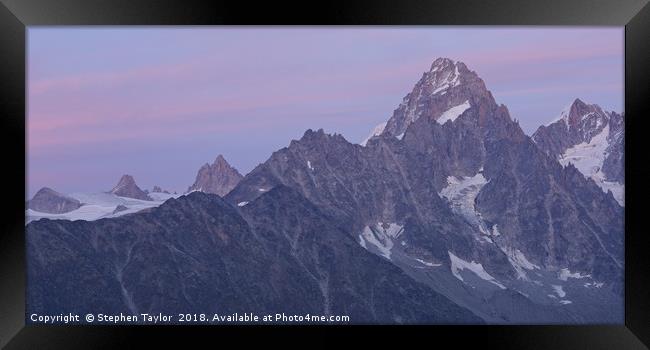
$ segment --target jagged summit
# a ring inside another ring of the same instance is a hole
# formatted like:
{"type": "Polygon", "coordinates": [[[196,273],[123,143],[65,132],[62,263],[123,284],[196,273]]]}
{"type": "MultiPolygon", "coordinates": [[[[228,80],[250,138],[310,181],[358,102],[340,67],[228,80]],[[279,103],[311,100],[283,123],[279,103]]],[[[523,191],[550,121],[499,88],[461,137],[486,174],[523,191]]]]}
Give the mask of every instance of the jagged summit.
{"type": "Polygon", "coordinates": [[[215,158],[214,164],[213,162],[214,165],[223,166],[229,166],[229,164],[223,156],[224,155],[220,154],[215,158]]]}
{"type": "Polygon", "coordinates": [[[575,98],[573,102],[563,109],[557,117],[545,125],[539,127],[532,136],[533,140],[546,151],[550,154],[558,154],[562,152],[572,145],[582,142],[590,142],[592,138],[601,133],[608,125],[611,118],[614,113],[605,111],[598,104],[589,104],[583,101],[579,98],[575,98]],[[553,141],[546,138],[548,133],[555,134],[562,134],[564,141],[559,139],[553,141]],[[551,141],[550,145],[546,142],[551,141]]]}
{"type": "Polygon", "coordinates": [[[462,85],[478,83],[480,88],[485,88],[484,82],[480,78],[474,71],[469,70],[465,63],[459,61],[455,61],[448,58],[438,58],[433,62],[429,71],[424,73],[421,81],[424,88],[425,87],[430,86],[433,90],[429,92],[433,95],[439,94],[444,95],[448,89],[462,85]]]}
{"type": "Polygon", "coordinates": [[[299,141],[316,140],[336,140],[345,139],[341,134],[337,133],[333,133],[331,134],[326,132],[321,128],[317,129],[319,130],[307,129],[302,136],[299,141]]]}
{"type": "Polygon", "coordinates": [[[316,130],[309,128],[304,132],[302,137],[300,138],[303,139],[315,137],[321,137],[327,135],[322,127],[316,130]]]}
{"type": "Polygon", "coordinates": [[[188,192],[196,191],[200,191],[208,193],[216,194],[220,196],[224,196],[237,185],[243,176],[225,160],[222,154],[219,154],[216,158],[212,165],[206,163],[198,171],[194,184],[188,188],[188,192]]]}
{"type": "Polygon", "coordinates": [[[587,118],[590,118],[596,122],[600,127],[607,118],[608,112],[604,111],[598,104],[588,104],[577,97],[573,102],[563,109],[557,118],[546,124],[547,127],[559,121],[563,121],[566,128],[577,128],[581,127],[581,122],[587,118]]]}
{"type": "Polygon", "coordinates": [[[451,65],[455,64],[456,62],[455,60],[445,57],[439,57],[432,62],[430,70],[434,70],[434,68],[442,66],[451,65]]]}
{"type": "Polygon", "coordinates": [[[401,138],[408,126],[420,118],[427,118],[443,124],[448,121],[453,121],[472,106],[480,106],[483,111],[494,110],[497,106],[491,94],[487,89],[484,82],[475,72],[470,70],[464,63],[447,58],[437,58],[431,65],[429,71],[424,72],[421,78],[415,85],[411,92],[404,97],[401,103],[388,121],[377,126],[363,144],[371,137],[382,134],[386,134],[401,138]]]}
{"type": "Polygon", "coordinates": [[[120,179],[118,183],[110,192],[111,193],[121,197],[125,197],[143,200],[152,201],[153,199],[146,193],[138,187],[132,175],[124,174],[120,179]]]}

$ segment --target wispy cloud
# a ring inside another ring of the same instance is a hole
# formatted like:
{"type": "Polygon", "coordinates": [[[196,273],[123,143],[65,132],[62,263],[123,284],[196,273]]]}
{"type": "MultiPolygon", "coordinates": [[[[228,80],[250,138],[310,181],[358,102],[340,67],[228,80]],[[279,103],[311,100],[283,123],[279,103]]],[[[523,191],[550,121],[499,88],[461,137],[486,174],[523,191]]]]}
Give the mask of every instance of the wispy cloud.
{"type": "MultiPolygon", "coordinates": [[[[386,120],[435,58],[441,56],[462,60],[483,77],[499,102],[504,102],[516,116],[533,126],[541,116],[554,115],[566,102],[566,96],[575,94],[589,99],[607,97],[597,103],[614,105],[621,103],[623,38],[621,30],[588,29],[502,28],[374,28],[245,29],[203,28],[178,30],[162,29],[134,30],[37,29],[29,31],[28,118],[28,156],[39,161],[30,165],[41,184],[61,175],[48,170],[78,161],[71,155],[104,151],[114,145],[130,149],[128,156],[102,159],[101,167],[129,168],[142,166],[141,149],[174,142],[181,154],[196,154],[194,139],[206,140],[205,149],[226,147],[222,140],[228,137],[246,138],[253,133],[256,137],[246,149],[233,151],[234,163],[257,164],[278,144],[286,144],[286,134],[299,135],[307,127],[325,126],[344,134],[360,136],[377,123],[386,120]],[[532,95],[544,100],[533,113],[517,104],[529,101],[532,95]]],[[[100,166],[91,157],[86,166],[74,163],[77,168],[100,166]]],[[[90,175],[77,181],[92,181],[90,175]]],[[[165,174],[171,182],[174,174],[165,174]]]]}

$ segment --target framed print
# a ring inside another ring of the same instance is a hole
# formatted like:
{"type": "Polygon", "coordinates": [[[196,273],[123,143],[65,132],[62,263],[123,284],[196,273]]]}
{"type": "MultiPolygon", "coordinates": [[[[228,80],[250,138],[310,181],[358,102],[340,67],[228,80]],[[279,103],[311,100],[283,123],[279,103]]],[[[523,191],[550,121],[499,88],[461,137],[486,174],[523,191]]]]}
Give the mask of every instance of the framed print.
{"type": "Polygon", "coordinates": [[[442,2],[321,4],[309,9],[267,4],[257,8],[235,3],[83,2],[3,1],[2,14],[4,142],[6,171],[0,308],[1,344],[7,348],[110,347],[146,345],[152,339],[184,344],[180,333],[251,340],[253,331],[279,341],[298,334],[325,341],[353,334],[374,344],[416,338],[504,348],[646,348],[649,342],[648,261],[643,209],[647,192],[643,156],[648,76],[650,8],[645,1],[608,2],[442,2]]]}

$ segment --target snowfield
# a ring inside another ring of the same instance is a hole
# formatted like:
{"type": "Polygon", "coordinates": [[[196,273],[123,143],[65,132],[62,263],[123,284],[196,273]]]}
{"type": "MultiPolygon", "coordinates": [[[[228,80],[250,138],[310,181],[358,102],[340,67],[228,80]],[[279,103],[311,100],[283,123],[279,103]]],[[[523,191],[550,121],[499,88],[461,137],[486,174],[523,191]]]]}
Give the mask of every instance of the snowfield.
{"type": "Polygon", "coordinates": [[[570,163],[574,165],[579,171],[587,177],[593,179],[596,183],[604,192],[611,191],[617,201],[622,206],[624,206],[624,185],[615,182],[605,181],[605,175],[602,171],[602,166],[607,155],[606,150],[609,145],[608,138],[610,130],[607,124],[599,134],[593,137],[588,143],[584,142],[576,145],[568,149],[561,155],[559,160],[562,165],[566,166],[570,163]]]}
{"type": "Polygon", "coordinates": [[[480,214],[475,207],[475,200],[478,194],[487,181],[480,172],[471,177],[464,177],[448,176],[447,181],[448,185],[440,191],[440,195],[448,200],[454,213],[461,215],[471,225],[478,228],[482,234],[478,239],[483,241],[493,243],[490,237],[491,233],[484,222],[480,214]]]}
{"type": "Polygon", "coordinates": [[[451,271],[454,276],[461,281],[465,281],[464,280],[459,272],[466,269],[472,272],[477,276],[482,279],[496,285],[502,289],[506,289],[506,287],[500,283],[492,276],[486,272],[481,264],[473,261],[469,262],[462,259],[458,257],[451,252],[448,252],[450,258],[451,264],[451,271]]]}
{"type": "Polygon", "coordinates": [[[363,231],[359,236],[359,242],[362,247],[368,250],[369,248],[369,244],[372,245],[377,252],[384,257],[389,260],[391,259],[391,250],[394,245],[394,240],[400,237],[403,232],[403,226],[393,223],[383,223],[379,222],[371,227],[369,226],[364,227],[363,231]]]}
{"type": "Polygon", "coordinates": [[[443,124],[447,122],[448,121],[452,121],[452,122],[468,109],[470,108],[470,106],[469,101],[465,101],[465,102],[457,106],[453,107],[441,114],[441,116],[436,120],[439,124],[443,124]]]}
{"type": "Polygon", "coordinates": [[[69,194],[68,196],[78,200],[83,204],[80,208],[63,214],[53,214],[40,212],[30,209],[26,210],[26,223],[44,218],[52,219],[71,220],[80,220],[91,221],[105,218],[116,217],[140,211],[148,208],[157,207],[170,198],[175,198],[181,195],[177,195],[155,192],[148,194],[154,201],[147,201],[124,197],[120,197],[110,193],[94,193],[90,194],[84,193],[77,193],[69,194]],[[120,205],[127,207],[127,209],[113,214],[114,210],[120,205]]]}

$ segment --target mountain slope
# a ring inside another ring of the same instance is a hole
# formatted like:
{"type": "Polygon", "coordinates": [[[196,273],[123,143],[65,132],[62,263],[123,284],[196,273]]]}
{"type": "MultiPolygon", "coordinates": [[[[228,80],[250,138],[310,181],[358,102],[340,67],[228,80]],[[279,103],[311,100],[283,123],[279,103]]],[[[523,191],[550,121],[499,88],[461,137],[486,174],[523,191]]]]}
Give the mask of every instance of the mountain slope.
{"type": "Polygon", "coordinates": [[[86,222],[40,220],[27,226],[28,281],[30,285],[27,308],[32,312],[92,312],[100,309],[106,313],[164,313],[187,312],[228,314],[238,312],[332,315],[350,315],[352,323],[481,323],[479,318],[405,275],[400,269],[365,251],[298,193],[285,187],[278,187],[243,208],[241,213],[215,195],[194,192],[147,211],[117,218],[86,222]],[[84,288],[76,288],[77,276],[82,276],[84,288]]]}

